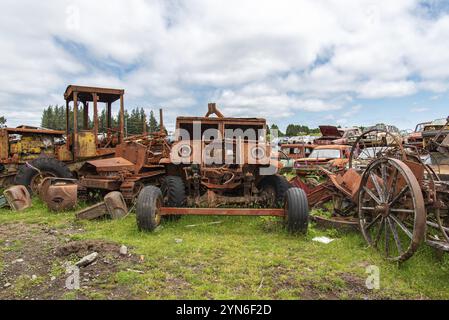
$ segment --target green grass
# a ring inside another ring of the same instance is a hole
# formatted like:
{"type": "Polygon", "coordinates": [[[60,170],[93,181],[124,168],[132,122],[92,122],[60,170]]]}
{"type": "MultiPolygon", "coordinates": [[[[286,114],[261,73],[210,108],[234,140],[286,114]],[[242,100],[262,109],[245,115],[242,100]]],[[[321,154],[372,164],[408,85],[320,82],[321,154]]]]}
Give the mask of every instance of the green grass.
{"type": "MultiPolygon", "coordinates": [[[[359,287],[364,283],[366,266],[375,265],[380,268],[380,289],[368,294],[372,297],[399,299],[410,298],[449,298],[449,260],[446,255],[438,259],[432,249],[424,246],[408,261],[400,266],[383,260],[380,254],[367,246],[359,233],[341,233],[335,230],[322,230],[312,225],[307,236],[288,235],[277,218],[247,217],[184,217],[178,221],[164,223],[153,233],[137,232],[134,214],[122,220],[85,221],[76,223],[76,228],[83,228],[85,232],[72,235],[73,240],[94,239],[103,239],[127,245],[133,254],[144,256],[144,262],[131,268],[135,270],[143,270],[143,274],[127,270],[129,265],[110,275],[101,286],[102,291],[89,298],[100,299],[104,297],[104,291],[122,285],[136,298],[159,299],[295,299],[307,297],[312,290],[314,298],[362,298],[367,294],[353,289],[348,279],[356,279],[359,287]],[[327,245],[312,241],[314,236],[327,236],[336,240],[327,245]],[[206,224],[220,220],[219,224],[206,224]],[[174,239],[183,239],[179,244],[174,239]],[[186,227],[193,224],[197,227],[186,227]]],[[[36,199],[33,208],[20,213],[14,213],[4,209],[0,210],[0,224],[15,222],[46,225],[52,228],[64,228],[74,223],[73,212],[58,214],[51,213],[36,199]]],[[[76,294],[70,293],[63,298],[76,298],[76,294]]],[[[62,271],[55,267],[51,273],[58,274],[62,271]]]]}

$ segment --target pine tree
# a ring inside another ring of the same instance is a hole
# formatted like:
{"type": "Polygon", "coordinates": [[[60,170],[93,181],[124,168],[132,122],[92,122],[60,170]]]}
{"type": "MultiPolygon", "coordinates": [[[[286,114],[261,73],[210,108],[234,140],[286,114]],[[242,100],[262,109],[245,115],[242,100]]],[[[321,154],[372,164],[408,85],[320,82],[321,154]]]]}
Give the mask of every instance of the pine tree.
{"type": "Polygon", "coordinates": [[[148,131],[151,132],[155,132],[159,131],[159,126],[157,120],[155,119],[153,111],[151,109],[150,113],[148,125],[148,131]]]}
{"type": "Polygon", "coordinates": [[[0,116],[0,128],[2,128],[6,127],[6,123],[7,121],[5,117],[4,116],[0,116]]]}

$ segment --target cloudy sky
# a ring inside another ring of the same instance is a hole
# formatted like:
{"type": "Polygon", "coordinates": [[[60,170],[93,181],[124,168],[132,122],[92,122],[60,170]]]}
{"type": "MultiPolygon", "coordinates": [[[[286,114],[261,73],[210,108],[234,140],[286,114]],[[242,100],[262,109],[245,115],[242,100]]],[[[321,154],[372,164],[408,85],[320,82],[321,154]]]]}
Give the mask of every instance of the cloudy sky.
{"type": "Polygon", "coordinates": [[[5,115],[11,127],[22,123],[39,125],[42,109],[49,104],[63,104],[63,91],[70,84],[124,88],[126,108],[143,107],[147,110],[164,107],[167,125],[173,124],[176,115],[203,115],[206,111],[208,102],[217,102],[226,116],[262,116],[284,128],[289,122],[316,126],[320,124],[367,125],[382,122],[392,123],[403,129],[411,128],[420,121],[449,116],[449,1],[439,0],[293,0],[289,1],[239,0],[149,0],[61,1],[3,0],[0,24],[0,115],[5,115]]]}

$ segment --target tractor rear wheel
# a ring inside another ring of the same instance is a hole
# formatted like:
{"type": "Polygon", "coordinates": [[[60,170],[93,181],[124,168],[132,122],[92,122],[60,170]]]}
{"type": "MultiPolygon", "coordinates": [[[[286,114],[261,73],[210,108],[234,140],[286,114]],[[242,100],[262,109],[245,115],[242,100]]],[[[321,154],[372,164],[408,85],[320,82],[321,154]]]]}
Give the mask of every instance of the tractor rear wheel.
{"type": "Polygon", "coordinates": [[[276,207],[282,206],[287,191],[291,186],[285,177],[281,175],[271,175],[273,176],[268,176],[263,179],[259,185],[259,187],[264,195],[269,199],[267,205],[270,207],[276,207]]]}
{"type": "MultiPolygon", "coordinates": [[[[186,202],[186,198],[185,187],[184,183],[181,177],[177,176],[167,176],[162,180],[161,187],[161,191],[163,195],[164,203],[163,201],[164,206],[169,207],[181,207],[185,206],[186,202]]],[[[176,220],[181,217],[178,215],[168,215],[163,217],[164,219],[171,220],[176,220]]]]}
{"type": "Polygon", "coordinates": [[[35,159],[28,163],[20,167],[16,176],[15,177],[14,184],[19,185],[23,185],[27,187],[31,194],[38,194],[39,187],[43,179],[47,177],[72,178],[72,174],[68,168],[65,164],[53,158],[42,157],[35,159]]]}
{"type": "Polygon", "coordinates": [[[289,232],[294,233],[307,233],[309,217],[309,209],[308,205],[307,196],[303,190],[299,188],[290,188],[286,193],[284,206],[286,214],[285,217],[286,221],[286,225],[289,232]]]}
{"type": "Polygon", "coordinates": [[[159,188],[150,185],[143,188],[139,194],[137,199],[136,212],[136,216],[137,224],[139,231],[153,231],[159,226],[161,219],[159,212],[163,202],[162,192],[159,188]]]}

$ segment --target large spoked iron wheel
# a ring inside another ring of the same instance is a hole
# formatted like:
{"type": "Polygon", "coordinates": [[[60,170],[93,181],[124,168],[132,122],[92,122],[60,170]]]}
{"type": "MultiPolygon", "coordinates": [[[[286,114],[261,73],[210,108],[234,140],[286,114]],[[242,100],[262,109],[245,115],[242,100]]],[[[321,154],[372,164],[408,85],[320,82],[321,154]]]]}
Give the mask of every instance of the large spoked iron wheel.
{"type": "Polygon", "coordinates": [[[388,260],[401,262],[407,260],[413,255],[425,238],[426,228],[426,210],[421,187],[411,169],[403,162],[397,159],[389,158],[380,158],[370,164],[363,175],[358,198],[358,208],[360,228],[365,239],[369,245],[382,252],[388,260]]]}

